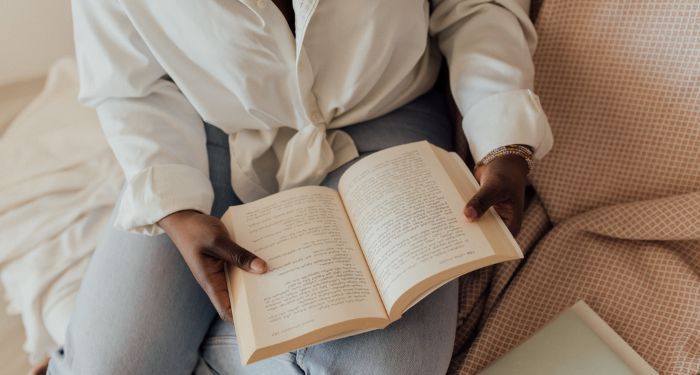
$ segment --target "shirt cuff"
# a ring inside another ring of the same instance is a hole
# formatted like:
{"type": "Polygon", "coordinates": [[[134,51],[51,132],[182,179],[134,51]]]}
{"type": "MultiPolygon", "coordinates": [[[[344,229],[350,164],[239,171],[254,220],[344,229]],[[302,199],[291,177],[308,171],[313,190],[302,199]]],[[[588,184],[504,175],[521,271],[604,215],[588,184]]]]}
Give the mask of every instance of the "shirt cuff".
{"type": "Polygon", "coordinates": [[[475,162],[479,161],[491,151],[499,147],[514,144],[520,144],[532,147],[534,151],[534,158],[540,159],[549,152],[553,144],[553,138],[547,118],[542,109],[539,99],[531,90],[523,89],[496,94],[489,96],[475,104],[464,116],[462,124],[464,132],[469,144],[470,150],[475,162]]]}
{"type": "Polygon", "coordinates": [[[119,229],[140,234],[155,235],[164,233],[164,230],[156,223],[162,218],[174,212],[187,209],[195,210],[209,214],[214,200],[214,192],[208,176],[200,170],[187,165],[175,164],[163,164],[146,168],[137,174],[128,182],[119,202],[117,215],[115,219],[114,226],[119,229]]]}

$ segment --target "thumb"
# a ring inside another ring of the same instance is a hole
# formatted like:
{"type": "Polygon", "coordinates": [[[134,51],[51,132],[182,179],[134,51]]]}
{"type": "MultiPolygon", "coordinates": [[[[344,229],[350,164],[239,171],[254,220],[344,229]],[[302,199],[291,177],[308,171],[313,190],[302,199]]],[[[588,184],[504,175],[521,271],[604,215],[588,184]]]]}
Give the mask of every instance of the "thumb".
{"type": "Polygon", "coordinates": [[[229,238],[225,238],[216,242],[216,244],[212,249],[215,256],[246,271],[254,273],[265,273],[267,270],[267,266],[266,262],[252,253],[238,245],[229,238]]]}
{"type": "Polygon", "coordinates": [[[502,194],[501,190],[495,187],[487,185],[483,185],[465,206],[464,213],[467,218],[470,222],[474,222],[480,217],[492,206],[502,200],[502,194]]]}

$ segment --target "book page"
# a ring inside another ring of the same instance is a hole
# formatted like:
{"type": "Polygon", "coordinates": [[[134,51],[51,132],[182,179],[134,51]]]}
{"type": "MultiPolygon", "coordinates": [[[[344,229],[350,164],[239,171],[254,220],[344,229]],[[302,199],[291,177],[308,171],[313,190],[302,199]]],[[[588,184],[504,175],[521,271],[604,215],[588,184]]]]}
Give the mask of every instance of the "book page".
{"type": "MultiPolygon", "coordinates": [[[[386,320],[387,316],[337,192],[327,187],[303,187],[282,192],[248,204],[231,207],[223,218],[235,242],[268,262],[268,273],[261,275],[250,274],[235,267],[229,267],[233,314],[242,354],[290,340],[318,329],[342,322],[366,318],[386,320]]],[[[328,332],[334,336],[340,332],[328,332]]]]}
{"type": "Polygon", "coordinates": [[[345,172],[339,183],[339,189],[348,213],[386,308],[393,315],[395,310],[393,306],[402,295],[417,284],[437,274],[474,261],[492,256],[494,252],[478,224],[468,222],[463,214],[465,201],[455,189],[449,177],[427,142],[418,142],[395,147],[378,152],[359,161],[345,172]]]}

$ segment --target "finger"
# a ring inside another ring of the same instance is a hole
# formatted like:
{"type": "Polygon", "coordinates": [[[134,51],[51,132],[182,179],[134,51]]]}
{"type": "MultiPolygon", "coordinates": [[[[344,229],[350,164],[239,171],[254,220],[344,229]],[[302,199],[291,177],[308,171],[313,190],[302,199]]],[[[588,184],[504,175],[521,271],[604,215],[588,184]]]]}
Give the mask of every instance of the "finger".
{"type": "Polygon", "coordinates": [[[226,266],[222,263],[221,270],[216,272],[207,274],[206,277],[205,290],[221,319],[232,322],[233,321],[231,309],[231,304],[226,279],[226,274],[222,268],[226,266]]]}
{"type": "Polygon", "coordinates": [[[510,232],[514,237],[519,233],[522,221],[514,218],[507,222],[506,225],[510,232]]]}
{"type": "Polygon", "coordinates": [[[464,213],[468,220],[474,222],[486,212],[493,205],[503,200],[503,193],[501,189],[487,185],[483,185],[469,201],[465,207],[464,213]]]}
{"type": "Polygon", "coordinates": [[[510,220],[506,223],[508,228],[513,236],[515,236],[519,233],[521,226],[524,214],[524,195],[522,194],[515,193],[511,199],[512,205],[512,214],[510,220]]]}
{"type": "Polygon", "coordinates": [[[223,236],[217,240],[212,248],[213,255],[248,272],[257,273],[265,273],[267,270],[267,265],[265,261],[238,245],[229,238],[223,236]]]}
{"type": "Polygon", "coordinates": [[[510,232],[514,235],[519,231],[520,225],[522,218],[522,214],[519,214],[517,209],[512,201],[508,199],[508,201],[499,203],[494,206],[495,211],[500,217],[510,232]]]}

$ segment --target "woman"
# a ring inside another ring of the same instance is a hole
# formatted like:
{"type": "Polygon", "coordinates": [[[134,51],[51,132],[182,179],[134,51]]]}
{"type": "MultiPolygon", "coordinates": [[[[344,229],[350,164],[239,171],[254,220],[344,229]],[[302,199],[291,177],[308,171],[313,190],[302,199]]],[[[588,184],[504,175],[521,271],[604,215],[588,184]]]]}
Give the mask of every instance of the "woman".
{"type": "Polygon", "coordinates": [[[239,362],[223,270],[226,261],[253,273],[266,272],[266,263],[233,242],[219,219],[225,208],[297,186],[322,184],[334,188],[342,171],[363,155],[394,145],[425,139],[444,148],[451,147],[451,130],[442,96],[432,90],[443,53],[450,69],[451,89],[464,118],[463,127],[475,160],[481,161],[476,172],[483,187],[465,208],[465,215],[473,221],[494,204],[514,233],[520,225],[529,158],[543,156],[553,144],[548,125],[532,89],[535,31],[527,16],[528,1],[442,0],[383,1],[305,0],[206,0],[186,3],[133,1],[73,0],[75,39],[81,82],[81,102],[96,107],[105,134],[128,179],[112,223],[96,251],[81,290],[63,349],[51,357],[50,374],[175,373],[332,373],[429,374],[446,372],[451,354],[457,314],[457,282],[449,283],[412,308],[402,319],[385,329],[313,346],[244,367],[239,362]]]}

